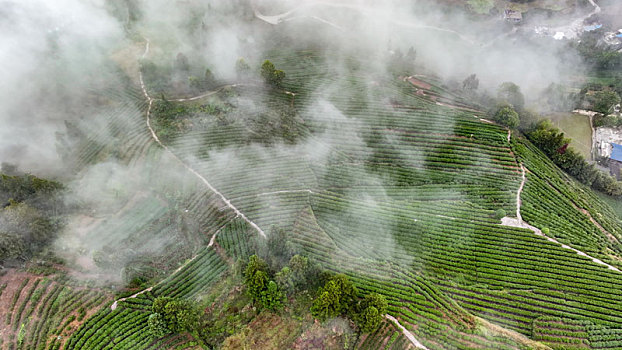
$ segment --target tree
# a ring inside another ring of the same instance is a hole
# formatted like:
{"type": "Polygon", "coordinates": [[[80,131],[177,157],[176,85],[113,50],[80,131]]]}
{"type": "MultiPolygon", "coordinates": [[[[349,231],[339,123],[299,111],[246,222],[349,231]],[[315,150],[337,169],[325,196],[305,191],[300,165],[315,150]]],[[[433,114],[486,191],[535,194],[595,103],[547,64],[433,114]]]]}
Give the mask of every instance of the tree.
{"type": "Polygon", "coordinates": [[[511,82],[504,82],[499,86],[497,93],[497,98],[503,103],[509,104],[515,109],[519,111],[524,108],[524,97],[521,91],[519,86],[511,82]]]}
{"type": "Polygon", "coordinates": [[[259,302],[261,306],[270,310],[276,310],[281,308],[283,305],[284,294],[279,290],[277,283],[270,279],[268,273],[267,264],[260,258],[256,255],[250,256],[250,259],[244,273],[245,283],[248,295],[255,301],[259,302]]]}
{"type": "Polygon", "coordinates": [[[271,78],[273,73],[276,69],[274,65],[271,61],[267,60],[265,60],[262,65],[261,67],[261,71],[260,73],[262,78],[268,82],[269,82],[271,78]]]}
{"type": "Polygon", "coordinates": [[[264,80],[269,84],[275,87],[279,87],[280,88],[285,77],[285,73],[281,70],[277,70],[272,62],[265,60],[261,67],[261,75],[264,80]]]}
{"type": "Polygon", "coordinates": [[[518,114],[510,105],[506,105],[500,107],[497,111],[494,116],[495,121],[499,122],[501,124],[513,129],[517,127],[520,122],[518,114]]]}
{"type": "Polygon", "coordinates": [[[387,312],[388,304],[384,296],[376,293],[371,293],[366,295],[364,299],[357,304],[357,311],[354,319],[361,331],[365,333],[369,333],[372,332],[378,328],[382,321],[383,315],[387,312]]]}
{"type": "Polygon", "coordinates": [[[248,281],[247,285],[247,292],[253,300],[261,300],[262,292],[267,288],[269,281],[269,277],[265,271],[256,271],[248,281]]]}
{"type": "Polygon", "coordinates": [[[474,91],[478,89],[479,85],[479,80],[476,75],[477,74],[470,74],[463,82],[463,90],[467,90],[474,91]]]}
{"type": "Polygon", "coordinates": [[[494,216],[497,219],[501,219],[507,215],[505,210],[501,208],[500,208],[496,210],[494,216]]]}
{"type": "Polygon", "coordinates": [[[263,307],[270,310],[277,310],[282,308],[283,306],[284,295],[279,289],[275,281],[270,280],[268,283],[267,287],[261,292],[261,296],[260,301],[263,307]]]}
{"type": "MultiPolygon", "coordinates": [[[[198,327],[199,317],[199,313],[195,308],[192,302],[188,300],[184,300],[167,297],[159,297],[154,300],[152,307],[153,314],[159,314],[158,318],[162,319],[169,330],[176,333],[180,333],[186,331],[193,331],[198,327]]],[[[153,322],[159,322],[154,320],[153,322]]]]}
{"type": "Polygon", "coordinates": [[[211,83],[215,81],[215,76],[212,71],[208,68],[207,67],[204,75],[205,79],[208,83],[211,83]]]}
{"type": "Polygon", "coordinates": [[[266,240],[262,241],[259,246],[258,253],[267,263],[271,271],[277,271],[287,264],[287,263],[293,255],[291,247],[288,241],[286,232],[281,228],[274,226],[273,225],[266,240]]]}
{"type": "Polygon", "coordinates": [[[620,103],[620,96],[616,92],[612,91],[599,91],[594,94],[594,110],[601,113],[605,114],[609,114],[614,106],[620,103]]]}
{"type": "Polygon", "coordinates": [[[166,322],[161,314],[157,313],[152,313],[148,319],[148,324],[149,334],[154,338],[161,338],[172,332],[167,326],[166,322]]]}
{"type": "Polygon", "coordinates": [[[199,319],[198,314],[194,308],[193,304],[187,300],[182,300],[176,299],[169,302],[165,305],[164,312],[162,315],[169,329],[178,333],[186,331],[193,331],[196,327],[199,319]]]}
{"type": "Polygon", "coordinates": [[[323,287],[321,287],[318,293],[318,297],[315,299],[311,308],[312,315],[322,321],[341,315],[347,314],[353,311],[358,293],[356,288],[348,278],[341,273],[330,278],[323,287]]]}
{"type": "Polygon", "coordinates": [[[244,276],[245,284],[247,284],[253,279],[256,272],[260,271],[267,272],[268,267],[265,261],[256,255],[249,256],[249,261],[244,271],[244,276]]]}
{"type": "Polygon", "coordinates": [[[250,73],[251,68],[250,67],[247,62],[243,58],[239,58],[236,63],[235,67],[238,78],[243,78],[250,73]]]}
{"type": "Polygon", "coordinates": [[[284,266],[275,276],[275,280],[279,288],[284,291],[288,294],[292,294],[296,289],[296,283],[294,275],[291,269],[287,266],[284,266]]]}

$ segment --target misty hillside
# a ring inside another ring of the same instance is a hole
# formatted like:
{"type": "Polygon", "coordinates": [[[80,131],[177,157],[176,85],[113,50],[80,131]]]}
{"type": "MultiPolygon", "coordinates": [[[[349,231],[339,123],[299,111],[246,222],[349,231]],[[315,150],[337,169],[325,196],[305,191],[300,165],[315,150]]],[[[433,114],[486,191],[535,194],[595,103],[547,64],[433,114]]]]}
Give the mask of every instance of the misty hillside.
{"type": "Polygon", "coordinates": [[[618,48],[609,3],[586,1],[389,1],[204,1],[76,0],[19,2],[8,0],[1,7],[3,78],[8,89],[0,109],[0,349],[622,349],[622,182],[615,142],[621,142],[622,44],[618,48]]]}

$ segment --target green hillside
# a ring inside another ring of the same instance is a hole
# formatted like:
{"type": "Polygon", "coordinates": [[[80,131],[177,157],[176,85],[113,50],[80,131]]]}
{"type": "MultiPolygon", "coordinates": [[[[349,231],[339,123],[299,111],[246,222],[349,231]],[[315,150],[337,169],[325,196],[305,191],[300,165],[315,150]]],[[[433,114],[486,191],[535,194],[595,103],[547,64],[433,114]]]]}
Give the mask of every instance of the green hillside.
{"type": "MultiPolygon", "coordinates": [[[[359,62],[345,59],[337,72],[334,57],[316,50],[293,53],[273,52],[265,56],[287,74],[282,88],[268,89],[254,78],[191,102],[155,101],[150,116],[156,133],[174,155],[203,177],[231,203],[227,206],[199,181],[190,188],[196,193],[178,200],[194,216],[204,237],[203,246],[189,263],[148,292],[104,308],[88,320],[65,344],[65,348],[114,349],[187,348],[200,345],[195,339],[176,336],[155,340],[143,337],[152,300],[163,295],[194,299],[206,294],[221,275],[234,275],[234,260],[249,255],[261,234],[248,223],[254,223],[269,235],[273,226],[283,229],[295,250],[321,263],[327,270],[347,274],[362,293],[374,291],[387,297],[390,313],[429,349],[477,348],[498,349],[525,349],[533,347],[615,349],[622,345],[621,273],[613,268],[621,266],[620,223],[608,207],[586,188],[564,174],[522,136],[485,120],[485,114],[429,77],[416,78],[430,85],[427,89],[417,88],[405,78],[369,74],[359,62]],[[521,218],[558,242],[536,235],[531,229],[502,226],[499,214],[516,217],[517,193],[521,184],[522,164],[527,171],[522,195],[521,218]],[[499,332],[482,320],[486,320],[517,333],[499,332]],[[205,248],[213,233],[218,235],[213,245],[205,248]],[[233,212],[232,206],[244,214],[244,220],[233,212]],[[591,261],[597,257],[612,268],[591,261]],[[590,256],[581,256],[562,243],[590,256]],[[529,343],[530,338],[542,344],[529,343]]],[[[379,330],[356,341],[357,348],[406,348],[410,343],[390,321],[379,330]]],[[[123,130],[119,148],[131,164],[138,164],[150,151],[130,151],[150,138],[144,127],[144,115],[136,115],[136,130],[123,130]]],[[[85,151],[79,161],[87,164],[101,150],[85,151]]],[[[183,166],[169,160],[168,166],[183,166]]]]}

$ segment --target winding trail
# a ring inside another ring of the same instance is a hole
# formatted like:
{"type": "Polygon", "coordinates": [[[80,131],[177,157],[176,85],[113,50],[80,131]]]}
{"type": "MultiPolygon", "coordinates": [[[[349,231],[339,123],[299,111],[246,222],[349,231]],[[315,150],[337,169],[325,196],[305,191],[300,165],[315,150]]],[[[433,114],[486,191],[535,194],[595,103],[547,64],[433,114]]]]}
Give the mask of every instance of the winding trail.
{"type": "MultiPolygon", "coordinates": [[[[155,287],[160,284],[164,280],[162,280],[148,288],[134,294],[128,297],[121,298],[115,301],[111,306],[111,310],[115,310],[118,306],[118,302],[128,300],[126,299],[136,298],[137,296],[152,290],[155,287]]],[[[185,267],[196,259],[200,255],[196,254],[170,274],[171,276],[179,272],[185,267]]],[[[207,248],[214,246],[217,235],[220,231],[227,224],[225,224],[213,234],[208,244],[207,248]]]]}
{"type": "Polygon", "coordinates": [[[392,316],[388,314],[384,317],[394,323],[400,329],[404,335],[416,348],[421,349],[428,350],[428,348],[426,347],[417,340],[411,332],[407,330],[404,326],[399,323],[397,319],[396,319],[392,316]]]}
{"type": "MultiPolygon", "coordinates": [[[[164,144],[160,141],[151,124],[151,111],[153,104],[153,102],[158,100],[150,96],[144,83],[142,70],[139,70],[139,75],[141,87],[143,94],[148,102],[148,107],[146,115],[147,126],[154,140],[185,168],[193,174],[214,193],[231,209],[235,212],[237,217],[240,217],[255,229],[263,238],[267,237],[264,231],[255,223],[238,210],[226,197],[207,181],[208,180],[184,162],[176,155],[164,144]]],[[[226,85],[216,90],[208,92],[199,96],[191,98],[172,100],[178,102],[193,101],[211,95],[215,94],[226,88],[236,86],[238,85],[226,85]]],[[[150,47],[150,42],[148,38],[145,38],[145,50],[141,58],[143,59],[148,55],[150,47]]]]}
{"type": "Polygon", "coordinates": [[[577,254],[588,258],[598,264],[602,265],[615,272],[622,273],[622,271],[617,268],[602,261],[568,245],[564,244],[553,238],[549,237],[539,229],[523,221],[520,211],[522,203],[521,196],[526,180],[526,170],[523,164],[520,164],[522,173],[521,178],[521,183],[517,192],[516,201],[516,218],[507,217],[501,218],[501,225],[507,226],[528,229],[532,231],[537,235],[545,238],[549,241],[557,244],[566,249],[572,250],[577,254]]]}

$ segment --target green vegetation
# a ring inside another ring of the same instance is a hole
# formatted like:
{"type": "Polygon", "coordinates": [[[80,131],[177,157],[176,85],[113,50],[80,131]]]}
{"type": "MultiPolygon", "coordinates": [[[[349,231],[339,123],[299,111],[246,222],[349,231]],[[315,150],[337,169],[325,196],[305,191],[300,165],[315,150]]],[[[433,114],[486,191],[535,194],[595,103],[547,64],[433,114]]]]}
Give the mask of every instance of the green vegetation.
{"type": "MultiPolygon", "coordinates": [[[[163,152],[145,130],[145,117],[135,108],[149,109],[140,91],[128,93],[131,101],[100,117],[103,127],[66,136],[78,151],[74,158],[76,170],[107,159],[121,162],[148,185],[115,189],[133,200],[111,209],[109,219],[93,225],[85,235],[101,240],[101,248],[89,253],[99,268],[122,271],[125,284],[115,299],[98,289],[70,285],[55,274],[48,279],[29,276],[3,293],[9,307],[2,319],[13,332],[6,340],[15,349],[297,348],[403,349],[411,345],[401,330],[403,326],[430,349],[477,349],[580,348],[614,349],[620,346],[622,315],[620,268],[622,229],[612,210],[584,185],[617,193],[619,185],[590,166],[568,144],[564,134],[544,122],[524,137],[515,129],[528,113],[519,86],[505,82],[491,106],[503,105],[489,114],[471,103],[479,82],[475,75],[468,76],[461,88],[450,91],[436,78],[414,71],[415,50],[404,55],[395,49],[390,70],[403,78],[369,73],[366,58],[349,58],[316,49],[294,52],[265,51],[261,75],[272,88],[252,85],[247,62],[237,61],[238,79],[249,79],[245,84],[232,84],[196,101],[178,102],[162,99],[151,104],[153,127],[166,148],[163,152]],[[520,210],[523,220],[559,244],[524,228],[500,225],[500,219],[515,214],[523,166],[526,170],[520,210]],[[479,317],[539,342],[530,343],[486,325],[479,317]],[[164,246],[159,254],[139,250],[153,241],[164,246]],[[560,168],[576,176],[580,182],[566,175],[560,168]],[[384,316],[394,316],[399,326],[384,316]],[[581,255],[561,244],[580,250],[581,255]]],[[[143,62],[143,71],[150,90],[170,94],[171,75],[179,75],[189,89],[199,90],[215,77],[180,54],[170,66],[143,62]]],[[[14,197],[4,211],[31,214],[36,203],[14,197]]]]}
{"type": "Polygon", "coordinates": [[[349,280],[344,274],[339,274],[330,278],[318,292],[318,296],[314,301],[311,310],[313,316],[323,321],[342,315],[348,315],[354,311],[354,307],[356,304],[358,290],[349,280]]]}
{"type": "Polygon", "coordinates": [[[472,11],[478,14],[488,14],[493,7],[494,9],[494,4],[495,4],[493,0],[468,0],[467,2],[472,11]]]}
{"type": "MultiPolygon", "coordinates": [[[[261,70],[260,73],[265,82],[275,87],[280,88],[282,87],[282,84],[285,77],[285,73],[281,70],[277,70],[272,62],[265,60],[261,66],[261,70]]],[[[243,69],[244,67],[243,65],[239,68],[243,69]]]]}
{"type": "Polygon", "coordinates": [[[256,255],[252,255],[249,259],[249,261],[244,272],[244,281],[249,295],[254,301],[259,303],[264,308],[271,310],[277,310],[283,307],[283,302],[284,296],[277,286],[276,282],[269,277],[266,263],[256,255]]]}
{"type": "Polygon", "coordinates": [[[510,128],[515,129],[520,123],[519,116],[517,112],[513,109],[511,105],[507,105],[503,106],[500,106],[494,116],[494,120],[501,124],[510,128]]]}
{"type": "MultiPolygon", "coordinates": [[[[3,203],[0,212],[0,264],[10,260],[18,260],[25,261],[38,252],[52,241],[62,226],[60,219],[64,212],[64,206],[61,201],[60,194],[63,187],[61,184],[27,174],[18,174],[12,175],[0,174],[0,203],[3,203]]],[[[3,168],[8,167],[4,163],[3,168]]],[[[15,168],[10,172],[16,172],[15,168]]]]}
{"type": "Polygon", "coordinates": [[[571,142],[558,129],[554,128],[549,121],[542,121],[531,131],[527,133],[529,139],[560,167],[576,178],[582,183],[592,187],[609,195],[616,196],[622,195],[622,184],[618,183],[616,179],[608,175],[597,169],[594,165],[587,162],[582,155],[567,146],[571,142]]]}

